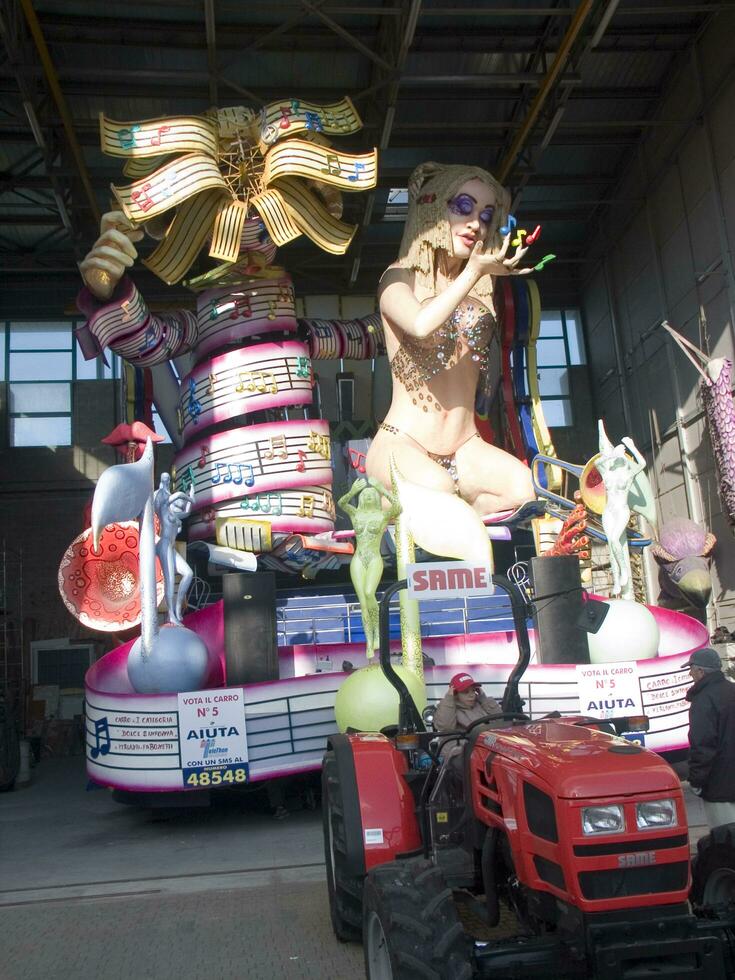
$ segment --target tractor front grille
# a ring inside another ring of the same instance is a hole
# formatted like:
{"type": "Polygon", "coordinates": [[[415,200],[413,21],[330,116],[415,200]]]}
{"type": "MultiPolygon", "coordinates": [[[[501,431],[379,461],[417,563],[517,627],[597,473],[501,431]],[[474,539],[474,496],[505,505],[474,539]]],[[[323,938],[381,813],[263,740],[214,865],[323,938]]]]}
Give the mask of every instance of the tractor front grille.
{"type": "Polygon", "coordinates": [[[585,899],[592,900],[612,899],[645,894],[665,893],[684,889],[687,885],[689,866],[687,861],[652,866],[590,871],[579,873],[580,888],[585,899]]]}
{"type": "Polygon", "coordinates": [[[685,846],[689,846],[688,834],[679,834],[673,836],[649,838],[636,841],[625,840],[609,842],[598,844],[583,844],[574,846],[574,856],[589,857],[602,856],[623,853],[632,853],[644,851],[655,851],[685,846]]]}

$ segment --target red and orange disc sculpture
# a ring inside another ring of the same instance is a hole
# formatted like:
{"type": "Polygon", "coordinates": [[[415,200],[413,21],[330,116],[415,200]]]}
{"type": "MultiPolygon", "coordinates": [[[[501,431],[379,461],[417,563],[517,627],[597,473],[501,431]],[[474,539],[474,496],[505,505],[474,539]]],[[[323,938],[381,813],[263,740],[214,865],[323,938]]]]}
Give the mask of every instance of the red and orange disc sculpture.
{"type": "MultiPolygon", "coordinates": [[[[69,545],[60,563],[58,574],[59,592],[69,612],[90,629],[109,632],[131,629],[140,623],[141,613],[139,582],[139,531],[137,521],[106,525],[100,539],[99,549],[95,552],[92,540],[92,531],[89,527],[69,545]]],[[[163,576],[160,564],[156,561],[156,587],[158,604],[162,601],[164,592],[163,576]]]]}

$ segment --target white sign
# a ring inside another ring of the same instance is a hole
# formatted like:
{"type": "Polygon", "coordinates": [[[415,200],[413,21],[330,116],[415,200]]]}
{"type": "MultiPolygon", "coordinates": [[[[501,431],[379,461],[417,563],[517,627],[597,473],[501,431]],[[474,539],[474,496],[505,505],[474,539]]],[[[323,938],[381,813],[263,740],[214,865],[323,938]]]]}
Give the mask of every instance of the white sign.
{"type": "Polygon", "coordinates": [[[465,596],[488,595],[494,593],[494,586],[492,582],[492,569],[485,563],[450,561],[444,562],[407,564],[406,569],[409,596],[416,599],[444,596],[465,596]]]}
{"type": "Polygon", "coordinates": [[[613,662],[606,664],[576,665],[581,714],[603,719],[631,715],[644,715],[637,663],[633,662],[613,662]]]}
{"type": "Polygon", "coordinates": [[[248,760],[243,693],[242,689],[231,688],[179,693],[178,698],[180,748],[184,784],[194,786],[217,785],[221,782],[246,782],[248,774],[248,760]]]}

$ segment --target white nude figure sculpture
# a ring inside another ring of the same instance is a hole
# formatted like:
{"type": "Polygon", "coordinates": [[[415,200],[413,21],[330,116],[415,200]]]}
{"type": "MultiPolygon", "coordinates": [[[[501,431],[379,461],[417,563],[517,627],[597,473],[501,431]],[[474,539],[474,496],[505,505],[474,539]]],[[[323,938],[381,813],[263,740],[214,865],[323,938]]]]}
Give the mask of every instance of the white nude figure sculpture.
{"type": "Polygon", "coordinates": [[[606,493],[606,504],[600,520],[608,542],[613,580],[612,594],[627,599],[634,599],[634,595],[627,538],[627,528],[631,513],[628,496],[635,479],[646,467],[646,461],[629,437],[623,437],[619,445],[613,446],[606,434],[603,421],[599,420],[598,426],[600,455],[594,464],[603,480],[606,493]],[[633,455],[633,461],[626,453],[626,449],[633,455]]]}
{"type": "MultiPolygon", "coordinates": [[[[208,668],[208,650],[201,637],[186,627],[171,622],[159,627],[157,612],[155,563],[156,551],[154,529],[153,446],[149,438],[143,456],[137,462],[111,466],[101,474],[94,493],[91,520],[95,550],[102,530],[107,524],[138,518],[140,527],[140,550],[141,636],[131,645],[127,663],[128,677],[134,689],[140,693],[169,693],[197,690],[205,679],[208,668]]],[[[162,537],[168,533],[162,520],[162,537]]],[[[174,518],[170,512],[166,514],[170,521],[174,518]]]]}
{"type": "Polygon", "coordinates": [[[160,478],[160,484],[154,495],[153,507],[160,520],[160,536],[154,547],[163,571],[165,595],[169,622],[179,626],[183,625],[182,620],[183,606],[193,579],[193,570],[176,549],[175,541],[182,528],[182,520],[188,516],[191,511],[194,500],[194,489],[191,485],[188,493],[180,492],[171,493],[171,479],[169,473],[163,473],[160,478]],[[175,576],[177,572],[181,577],[177,594],[175,592],[175,576]]]}

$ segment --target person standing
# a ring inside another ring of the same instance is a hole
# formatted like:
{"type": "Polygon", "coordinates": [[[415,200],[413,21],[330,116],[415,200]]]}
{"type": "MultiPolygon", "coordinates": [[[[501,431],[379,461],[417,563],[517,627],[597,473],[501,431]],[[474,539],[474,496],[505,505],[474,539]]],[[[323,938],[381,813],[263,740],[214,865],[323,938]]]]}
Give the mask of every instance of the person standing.
{"type": "Polygon", "coordinates": [[[720,658],[716,650],[707,646],[694,652],[687,664],[694,682],[685,697],[690,703],[689,717],[690,721],[689,737],[690,747],[689,782],[694,792],[702,798],[707,822],[711,828],[735,821],[735,686],[724,675],[720,658]]]}

